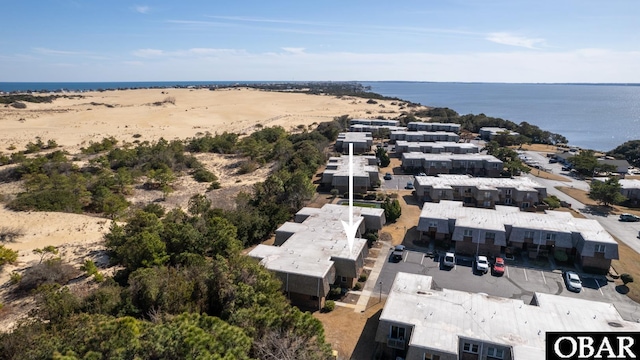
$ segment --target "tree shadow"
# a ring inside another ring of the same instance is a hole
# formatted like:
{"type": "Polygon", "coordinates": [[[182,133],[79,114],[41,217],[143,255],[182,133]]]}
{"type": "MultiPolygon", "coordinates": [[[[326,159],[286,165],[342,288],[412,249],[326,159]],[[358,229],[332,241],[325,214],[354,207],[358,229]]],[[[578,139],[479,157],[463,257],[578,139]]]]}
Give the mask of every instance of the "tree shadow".
{"type": "Polygon", "coordinates": [[[376,348],[375,343],[375,338],[380,316],[383,309],[379,309],[375,314],[368,318],[354,350],[351,355],[351,359],[372,359],[376,348]]]}
{"type": "Polygon", "coordinates": [[[618,293],[625,295],[630,291],[629,287],[626,285],[617,285],[615,288],[618,293]]]}

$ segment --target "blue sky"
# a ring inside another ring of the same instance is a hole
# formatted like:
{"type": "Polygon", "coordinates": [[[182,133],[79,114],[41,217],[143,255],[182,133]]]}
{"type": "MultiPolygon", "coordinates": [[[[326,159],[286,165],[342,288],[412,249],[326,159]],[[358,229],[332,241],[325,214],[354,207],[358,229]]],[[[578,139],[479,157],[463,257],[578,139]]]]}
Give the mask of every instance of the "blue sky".
{"type": "Polygon", "coordinates": [[[131,81],[328,80],[373,80],[523,82],[640,82],[640,1],[634,0],[537,0],[357,1],[263,1],[153,1],[25,0],[9,2],[1,0],[0,21],[0,82],[27,81],[131,81]]]}

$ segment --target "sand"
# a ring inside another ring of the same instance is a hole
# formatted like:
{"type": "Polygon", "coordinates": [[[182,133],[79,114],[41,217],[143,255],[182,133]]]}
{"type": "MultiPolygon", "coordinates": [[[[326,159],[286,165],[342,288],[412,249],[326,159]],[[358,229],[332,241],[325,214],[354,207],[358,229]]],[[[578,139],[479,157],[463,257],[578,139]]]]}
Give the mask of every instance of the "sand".
{"type": "MultiPolygon", "coordinates": [[[[60,98],[51,103],[26,103],[27,109],[17,109],[7,106],[0,107],[0,151],[6,154],[24,149],[27,142],[35,142],[38,136],[45,142],[52,139],[65,150],[75,155],[81,147],[110,136],[122,141],[154,141],[162,137],[168,140],[189,138],[207,133],[215,134],[224,132],[249,133],[263,126],[281,126],[292,132],[313,128],[315,124],[332,120],[335,116],[348,115],[353,118],[397,117],[404,110],[398,105],[391,105],[391,101],[380,101],[376,104],[367,104],[367,99],[264,91],[243,88],[218,90],[198,89],[148,89],[74,93],[67,95],[82,95],[82,98],[60,98]]],[[[0,303],[9,304],[8,283],[12,272],[22,272],[41,260],[32,250],[50,245],[56,246],[64,260],[79,267],[85,259],[92,258],[105,272],[107,264],[104,257],[103,235],[109,231],[111,220],[89,215],[46,212],[13,212],[0,206],[0,229],[8,227],[18,230],[23,234],[12,242],[4,242],[5,246],[19,252],[18,264],[6,265],[0,269],[0,303]]],[[[219,177],[222,189],[207,194],[216,206],[226,208],[232,206],[234,196],[240,191],[250,191],[253,184],[266,178],[270,171],[269,167],[262,168],[251,174],[238,175],[234,167],[241,159],[233,155],[197,154],[198,159],[219,177]]],[[[175,182],[175,189],[161,205],[169,208],[177,206],[185,208],[191,195],[205,192],[208,185],[195,182],[191,177],[183,176],[175,182]]],[[[128,199],[134,205],[142,205],[162,198],[161,192],[136,189],[128,199]]],[[[8,312],[7,308],[15,308],[13,303],[0,312],[0,331],[10,328],[24,311],[8,312]]],[[[0,195],[11,196],[21,191],[19,183],[0,184],[0,195]]]]}

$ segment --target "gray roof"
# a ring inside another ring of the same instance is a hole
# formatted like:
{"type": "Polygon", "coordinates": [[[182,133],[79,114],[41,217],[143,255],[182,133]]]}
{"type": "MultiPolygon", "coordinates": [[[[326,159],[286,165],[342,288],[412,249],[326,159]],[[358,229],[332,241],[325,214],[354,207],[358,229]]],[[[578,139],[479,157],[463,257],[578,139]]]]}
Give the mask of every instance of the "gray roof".
{"type": "Polygon", "coordinates": [[[408,152],[402,154],[402,159],[421,159],[427,161],[450,161],[454,160],[465,161],[481,161],[502,163],[503,162],[491,155],[481,154],[476,153],[466,154],[453,154],[447,153],[441,154],[437,154],[414,152],[408,152]]]}
{"type": "Polygon", "coordinates": [[[450,187],[454,186],[461,187],[467,186],[472,187],[476,187],[482,190],[495,190],[499,188],[511,188],[520,191],[538,191],[537,189],[545,188],[544,186],[527,177],[503,178],[479,178],[466,175],[457,175],[441,174],[437,176],[416,176],[415,178],[418,184],[422,186],[437,188],[450,187]]]}
{"type": "MultiPolygon", "coordinates": [[[[378,166],[369,164],[377,162],[377,158],[374,156],[353,156],[353,173],[354,177],[369,177],[369,172],[378,172],[378,166]]],[[[336,167],[336,169],[325,169],[324,173],[331,173],[335,176],[349,176],[349,156],[343,156],[341,157],[330,157],[328,161],[328,166],[336,167]]]]}
{"type": "MultiPolygon", "coordinates": [[[[341,221],[349,221],[348,206],[328,204],[319,209],[303,208],[298,214],[302,213],[309,216],[301,223],[286,222],[276,231],[296,232],[280,246],[259,245],[249,252],[249,256],[260,259],[263,266],[271,270],[276,271],[300,274],[315,277],[324,277],[333,265],[332,259],[339,258],[353,260],[357,260],[367,243],[366,239],[356,238],[353,247],[353,251],[349,251],[346,234],[341,221]]],[[[364,219],[362,215],[384,216],[384,209],[354,207],[353,223],[364,227],[364,219]]]]}
{"type": "MultiPolygon", "coordinates": [[[[544,214],[520,211],[515,207],[496,205],[495,210],[491,209],[464,207],[462,202],[444,200],[437,203],[425,202],[418,222],[417,231],[428,231],[430,220],[455,220],[455,229],[452,238],[456,240],[457,231],[463,228],[488,229],[501,229],[505,231],[507,225],[512,227],[510,238],[516,238],[519,233],[531,230],[543,231],[560,234],[579,234],[582,241],[572,244],[570,236],[557,238],[556,245],[569,248],[575,246],[580,252],[582,256],[594,256],[595,245],[615,245],[605,247],[605,258],[612,259],[618,259],[617,243],[611,236],[600,224],[597,220],[574,218],[570,213],[557,211],[548,211],[544,214]]],[[[542,239],[533,239],[536,243],[542,239]]],[[[447,229],[439,227],[439,231],[447,229]]],[[[481,243],[482,238],[478,238],[481,243]]]]}
{"type": "Polygon", "coordinates": [[[510,130],[505,128],[495,127],[483,127],[479,129],[480,134],[481,133],[488,133],[492,135],[493,136],[497,135],[502,132],[508,131],[510,136],[511,135],[518,135],[519,133],[510,130]]]}
{"type": "Polygon", "coordinates": [[[640,324],[627,321],[623,319],[612,304],[547,294],[535,293],[534,297],[537,301],[537,305],[525,304],[521,299],[510,299],[446,289],[439,291],[431,290],[431,277],[423,275],[398,272],[389,295],[380,317],[380,321],[405,324],[414,326],[410,341],[410,346],[437,350],[454,354],[458,353],[460,337],[468,338],[512,347],[514,359],[545,359],[545,332],[552,331],[576,332],[581,331],[640,331],[640,324]]]}
{"type": "Polygon", "coordinates": [[[375,125],[382,126],[386,125],[391,126],[398,126],[399,124],[399,120],[374,119],[351,119],[350,121],[350,125],[355,125],[359,124],[368,125],[375,125]]]}
{"type": "Polygon", "coordinates": [[[371,133],[367,132],[342,132],[344,133],[339,133],[338,136],[337,140],[344,142],[362,142],[371,141],[373,140],[372,135],[371,133]]]}

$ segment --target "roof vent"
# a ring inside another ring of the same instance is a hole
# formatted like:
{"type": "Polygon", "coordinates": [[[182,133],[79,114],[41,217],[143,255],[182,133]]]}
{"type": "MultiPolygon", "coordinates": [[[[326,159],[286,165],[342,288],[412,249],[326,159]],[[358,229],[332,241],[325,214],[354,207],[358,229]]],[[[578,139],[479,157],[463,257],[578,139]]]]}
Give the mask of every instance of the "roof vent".
{"type": "Polygon", "coordinates": [[[608,322],[608,326],[609,325],[612,327],[618,328],[622,328],[623,326],[623,325],[617,322],[608,322]]]}

